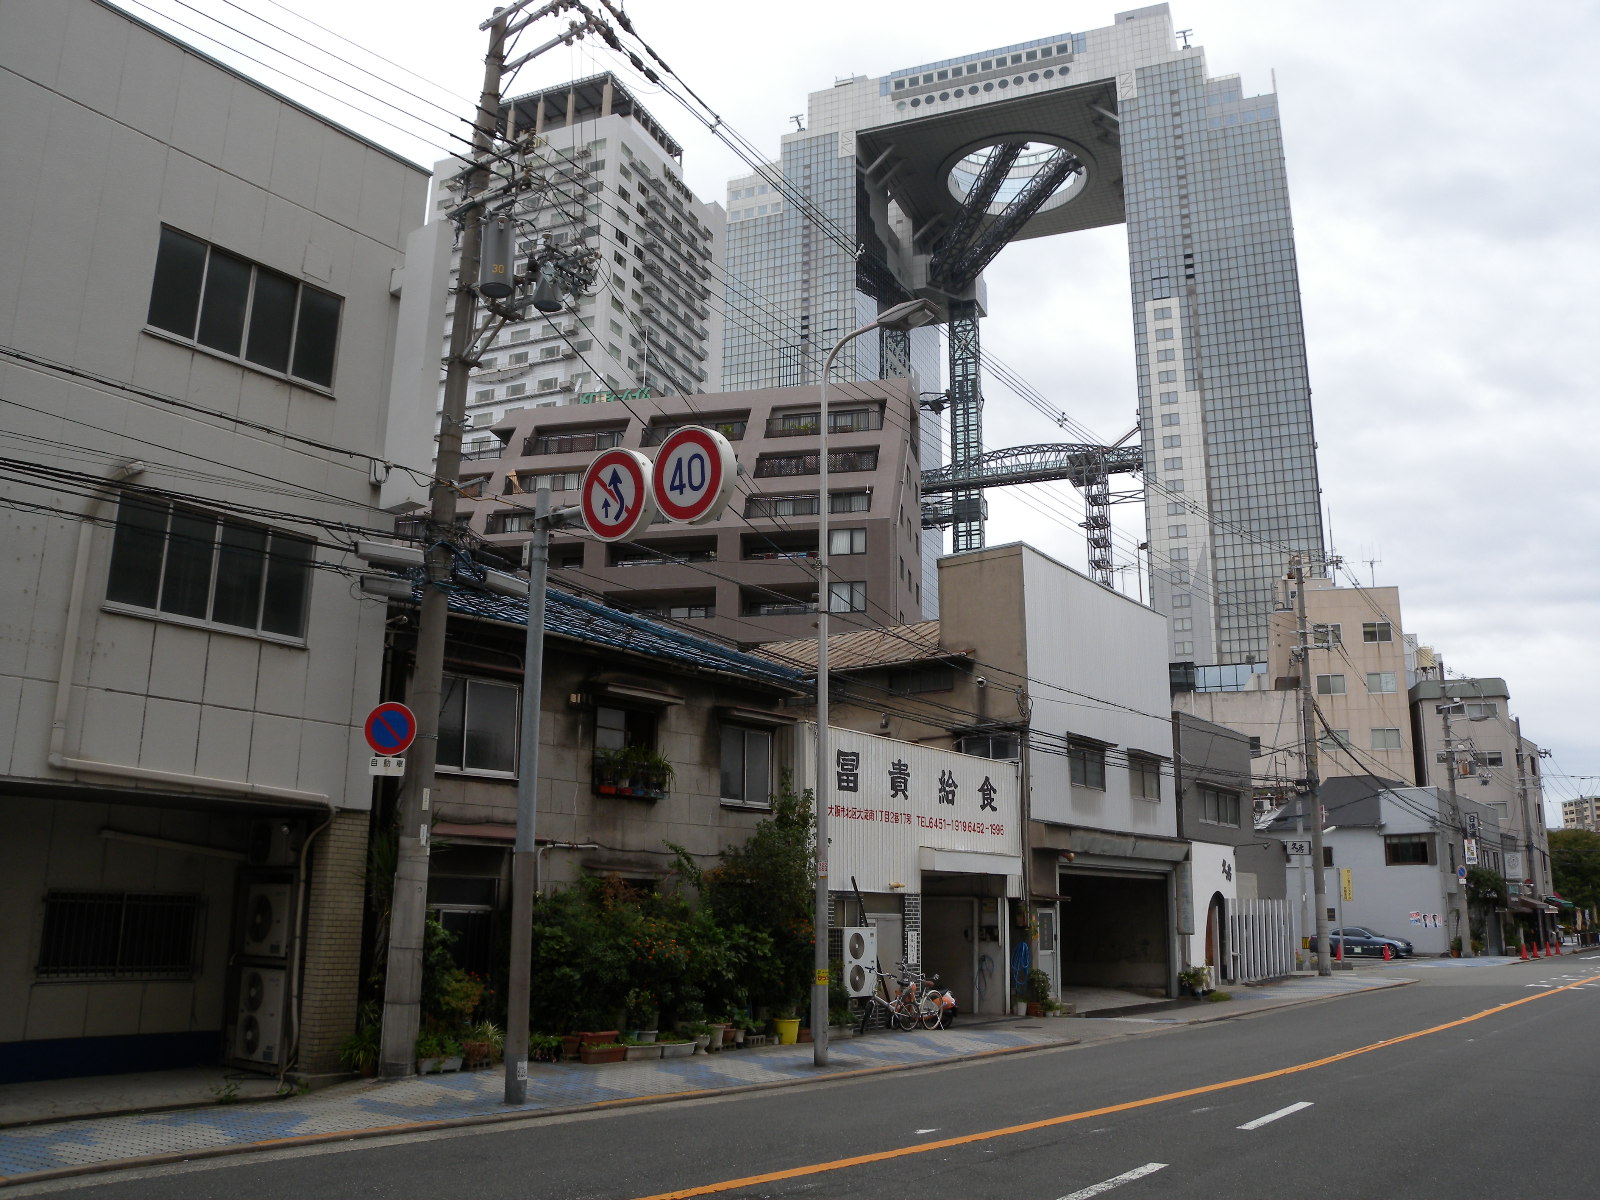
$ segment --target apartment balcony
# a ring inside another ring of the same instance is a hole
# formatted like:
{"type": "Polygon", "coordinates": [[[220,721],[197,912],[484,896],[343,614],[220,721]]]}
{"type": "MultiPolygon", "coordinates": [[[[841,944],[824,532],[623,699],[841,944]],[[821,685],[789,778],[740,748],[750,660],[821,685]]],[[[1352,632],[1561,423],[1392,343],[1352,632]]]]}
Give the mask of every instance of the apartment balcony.
{"type": "Polygon", "coordinates": [[[525,439],[522,452],[527,457],[556,454],[595,452],[622,445],[625,435],[625,430],[610,431],[563,435],[531,436],[525,439]]]}

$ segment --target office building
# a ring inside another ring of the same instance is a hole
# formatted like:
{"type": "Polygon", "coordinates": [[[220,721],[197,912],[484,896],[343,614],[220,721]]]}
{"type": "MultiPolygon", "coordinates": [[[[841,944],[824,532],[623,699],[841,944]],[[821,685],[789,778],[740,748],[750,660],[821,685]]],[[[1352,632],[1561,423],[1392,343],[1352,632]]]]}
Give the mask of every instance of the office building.
{"type": "MultiPolygon", "coordinates": [[[[692,394],[716,389],[721,350],[721,295],[713,293],[724,225],[721,205],[700,202],[682,180],[682,148],[614,76],[607,73],[512,99],[503,111],[513,130],[534,131],[540,139],[529,159],[544,186],[523,194],[516,206],[518,270],[525,270],[528,256],[541,239],[558,248],[586,245],[598,252],[598,277],[594,290],[549,317],[529,307],[525,319],[504,324],[484,351],[468,392],[466,457],[499,451],[488,428],[517,410],[593,401],[610,393],[692,394]]],[[[451,157],[435,166],[434,220],[444,220],[461,202],[463,160],[451,157]]],[[[441,345],[448,346],[448,315],[441,345]]]]}
{"type": "MultiPolygon", "coordinates": [[[[1170,619],[1168,654],[1172,661],[1219,665],[1266,661],[1274,586],[1293,552],[1319,564],[1323,549],[1309,382],[1280,123],[1274,94],[1249,93],[1238,76],[1209,74],[1203,50],[1175,31],[1166,3],[1118,13],[1111,25],[953,57],[872,77],[853,77],[810,96],[805,127],[783,135],[781,155],[766,172],[730,183],[728,241],[730,319],[724,355],[724,385],[741,388],[810,381],[835,340],[896,299],[919,294],[936,302],[975,351],[977,319],[986,307],[981,268],[1001,242],[1122,223],[1127,229],[1153,605],[1170,619]],[[1031,196],[1038,202],[1026,218],[1007,215],[1031,196]]],[[[912,368],[928,387],[930,338],[860,340],[840,357],[846,377],[869,378],[912,368]]],[[[964,462],[980,453],[976,372],[962,349],[952,360],[952,460],[964,462]]]]}

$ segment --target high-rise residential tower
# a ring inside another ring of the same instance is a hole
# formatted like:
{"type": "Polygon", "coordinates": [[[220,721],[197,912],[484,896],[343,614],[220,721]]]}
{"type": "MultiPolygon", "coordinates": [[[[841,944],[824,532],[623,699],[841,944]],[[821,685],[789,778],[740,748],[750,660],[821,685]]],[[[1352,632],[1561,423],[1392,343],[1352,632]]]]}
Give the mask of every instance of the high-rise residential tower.
{"type": "MultiPolygon", "coordinates": [[[[691,394],[716,389],[722,326],[720,298],[712,297],[713,264],[721,258],[724,221],[721,205],[699,201],[682,180],[682,148],[616,78],[607,73],[509,100],[502,114],[520,130],[533,130],[543,139],[531,159],[542,184],[518,201],[518,268],[523,268],[538,238],[558,247],[583,242],[599,252],[599,277],[594,291],[550,317],[529,308],[526,319],[503,326],[485,352],[468,395],[466,455],[497,456],[500,448],[488,428],[518,410],[588,402],[618,393],[691,394]]],[[[435,166],[434,215],[439,219],[460,203],[460,159],[450,158],[435,166]]]]}
{"type": "MultiPolygon", "coordinates": [[[[829,346],[886,304],[917,294],[939,305],[951,329],[951,458],[957,468],[982,453],[976,318],[986,314],[982,270],[1008,242],[1123,222],[1127,226],[1152,603],[1169,617],[1169,658],[1197,663],[1265,662],[1275,585],[1295,552],[1319,575],[1323,544],[1307,366],[1281,132],[1274,94],[1248,95],[1237,76],[1209,76],[1203,51],[1174,29],[1166,3],[1116,14],[1112,24],[839,83],[810,97],[806,126],[784,135],[780,159],[758,175],[731,181],[728,199],[729,316],[723,363],[724,386],[742,388],[813,381],[829,346]]],[[[914,369],[927,388],[931,340],[860,339],[841,357],[843,370],[864,379],[914,369]]],[[[957,549],[984,542],[975,491],[965,510],[956,493],[957,549]]]]}

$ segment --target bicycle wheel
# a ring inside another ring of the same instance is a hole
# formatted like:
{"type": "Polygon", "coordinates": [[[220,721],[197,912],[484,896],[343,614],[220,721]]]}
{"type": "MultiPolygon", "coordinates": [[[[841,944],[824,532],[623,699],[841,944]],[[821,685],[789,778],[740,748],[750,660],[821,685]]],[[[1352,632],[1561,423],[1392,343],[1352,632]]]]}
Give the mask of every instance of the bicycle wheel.
{"type": "Polygon", "coordinates": [[[920,1013],[920,1020],[923,1028],[930,1030],[940,1028],[942,1013],[942,993],[936,990],[929,992],[924,996],[920,1013]]]}
{"type": "Polygon", "coordinates": [[[904,999],[895,1002],[892,1012],[896,1027],[902,1031],[910,1031],[918,1026],[920,1019],[917,1009],[904,999]]]}

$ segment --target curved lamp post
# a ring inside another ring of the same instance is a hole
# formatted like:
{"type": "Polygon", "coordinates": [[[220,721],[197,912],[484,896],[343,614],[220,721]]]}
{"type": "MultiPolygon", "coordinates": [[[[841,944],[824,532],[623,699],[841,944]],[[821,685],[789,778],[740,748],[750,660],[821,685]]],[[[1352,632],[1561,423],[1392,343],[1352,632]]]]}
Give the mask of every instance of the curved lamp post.
{"type": "Polygon", "coordinates": [[[830,773],[828,728],[829,714],[828,616],[831,603],[829,572],[829,524],[828,381],[834,361],[844,347],[857,338],[876,329],[909,330],[936,320],[937,310],[928,301],[919,299],[897,304],[883,311],[874,321],[847,334],[832,348],[823,365],[819,405],[819,469],[816,718],[817,723],[814,800],[815,806],[815,844],[814,981],[810,1014],[815,1066],[828,1065],[827,1021],[829,996],[828,827],[828,803],[830,773]]]}

